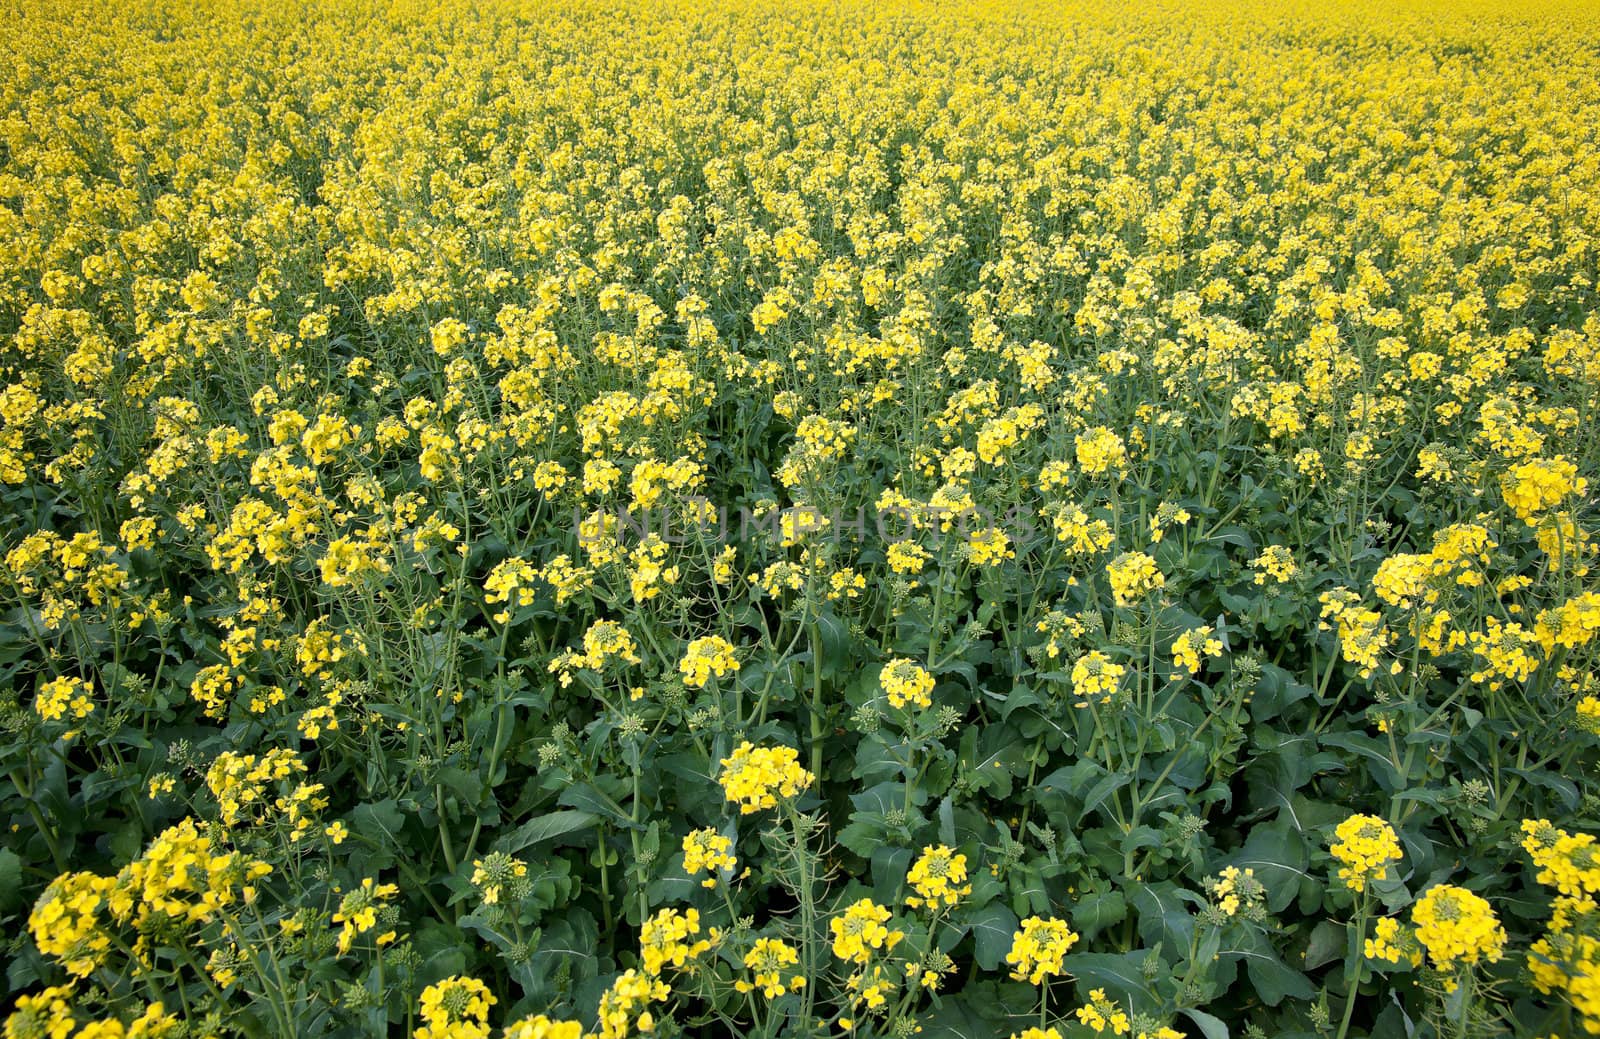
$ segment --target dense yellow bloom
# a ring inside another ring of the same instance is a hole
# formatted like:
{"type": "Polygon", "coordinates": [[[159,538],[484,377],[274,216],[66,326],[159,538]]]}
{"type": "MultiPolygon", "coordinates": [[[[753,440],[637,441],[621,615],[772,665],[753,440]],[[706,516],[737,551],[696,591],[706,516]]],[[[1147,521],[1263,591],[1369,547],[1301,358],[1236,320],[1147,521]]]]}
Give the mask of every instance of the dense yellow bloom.
{"type": "Polygon", "coordinates": [[[862,965],[866,964],[875,951],[890,951],[905,937],[903,932],[891,929],[886,925],[892,916],[888,908],[876,903],[869,898],[863,898],[849,905],[843,913],[831,920],[829,925],[832,936],[832,952],[840,959],[862,965]]]}
{"type": "Polygon", "coordinates": [[[1569,832],[1545,820],[1523,820],[1521,828],[1525,836],[1521,846],[1529,855],[1538,871],[1535,878],[1539,883],[1552,886],[1563,896],[1578,898],[1600,896],[1600,844],[1592,834],[1569,832]]]}
{"type": "Polygon", "coordinates": [[[906,897],[906,904],[914,908],[926,907],[932,910],[954,907],[962,898],[971,893],[971,885],[967,883],[968,873],[966,856],[943,845],[926,847],[907,873],[906,880],[915,893],[906,897]]]}
{"type": "Polygon", "coordinates": [[[1556,507],[1569,498],[1582,495],[1587,492],[1588,480],[1579,476],[1576,466],[1568,459],[1559,456],[1554,458],[1533,460],[1514,467],[1502,477],[1501,486],[1506,502],[1518,517],[1531,525],[1537,521],[1540,515],[1556,507]]]}
{"type": "Polygon", "coordinates": [[[704,888],[714,888],[718,882],[718,874],[731,871],[736,863],[736,858],[732,852],[733,840],[708,827],[692,831],[684,837],[682,843],[684,872],[692,878],[702,870],[710,875],[700,883],[704,888]]]}
{"type": "Polygon", "coordinates": [[[1074,695],[1078,698],[1074,706],[1086,707],[1092,704],[1105,704],[1111,701],[1126,670],[1124,666],[1113,662],[1107,654],[1099,651],[1091,651],[1078,658],[1071,671],[1074,695]]]}
{"type": "Polygon", "coordinates": [[[1047,977],[1058,976],[1063,973],[1063,960],[1078,938],[1066,922],[1055,918],[1043,918],[1035,916],[1021,921],[1021,930],[1014,933],[1011,948],[1004,961],[1011,966],[1011,975],[1014,979],[1036,985],[1044,984],[1047,977]]]}
{"type": "Polygon", "coordinates": [[[354,938],[375,928],[378,922],[378,912],[386,902],[398,894],[398,887],[393,884],[376,884],[372,878],[364,878],[359,886],[344,895],[337,911],[333,914],[332,923],[343,925],[338,941],[338,949],[341,954],[349,952],[354,938]]]}
{"type": "Polygon", "coordinates": [[[1433,966],[1441,970],[1449,970],[1461,965],[1472,966],[1482,961],[1492,963],[1500,959],[1507,936],[1487,901],[1465,889],[1449,885],[1436,885],[1428,890],[1413,907],[1412,916],[1416,936],[1433,966]]]}
{"type": "MultiPolygon", "coordinates": [[[[811,974],[822,1022],[738,1019],[691,910],[633,910],[633,896],[682,881],[658,839],[683,836],[683,874],[730,900],[724,976],[754,940],[742,914],[791,908],[757,889],[780,878],[773,830],[714,822],[693,779],[709,771],[739,814],[869,798],[902,756],[929,803],[881,806],[889,831],[988,814],[1056,865],[1044,814],[1011,810],[1098,754],[1138,781],[1139,825],[1191,827],[1169,788],[1234,792],[1246,823],[1263,819],[1260,731],[1325,727],[1316,772],[1343,768],[1350,804],[1375,803],[1363,721],[1434,785],[1462,776],[1456,819],[1409,815],[1448,861],[1504,843],[1503,815],[1565,793],[1526,769],[1483,786],[1471,756],[1493,736],[1501,758],[1584,783],[1600,725],[1593,420],[1600,411],[1600,94],[1593,4],[1485,2],[1168,5],[1145,15],[1088,3],[611,5],[42,2],[11,5],[0,54],[0,478],[9,508],[3,576],[18,785],[42,804],[120,805],[116,818],[15,839],[37,953],[73,983],[19,1002],[18,1030],[130,1036],[125,998],[190,973],[182,1032],[245,1007],[284,942],[308,1007],[340,999],[333,960],[424,910],[430,893],[362,878],[365,853],[410,852],[503,933],[517,967],[532,924],[611,883],[599,963],[633,965],[602,997],[597,1033],[821,1028],[834,1013],[874,1034],[911,1032],[945,969],[928,949],[909,964],[889,907],[840,891],[831,853],[812,875],[829,929],[784,932],[806,960],[831,938],[834,967],[811,974]],[[591,784],[636,817],[638,861],[560,852],[553,875],[489,848],[566,783],[591,784]],[[771,531],[731,544],[677,524],[748,503],[771,531]],[[830,788],[779,742],[810,724],[830,788]],[[397,808],[440,840],[400,849],[384,821],[397,808]],[[871,501],[904,512],[887,534],[849,511],[871,501]],[[138,849],[138,812],[159,831],[186,800],[197,812],[138,849]],[[682,1021],[664,1022],[668,968],[682,968],[682,1021]],[[1095,716],[1053,717],[1056,683],[1095,716]],[[671,511],[674,530],[639,528],[641,509],[671,511]]],[[[1527,950],[1533,984],[1600,1022],[1594,840],[1535,820],[1524,845],[1552,899],[1549,933],[1527,950]]],[[[1474,905],[1433,892],[1428,921],[1379,920],[1365,950],[1379,971],[1431,952],[1459,966],[1474,905]]],[[[1390,826],[1356,816],[1330,842],[1339,884],[1367,894],[1405,864],[1390,826]]],[[[430,1039],[488,1031],[489,976],[432,985],[421,1024],[430,1039]]],[[[915,858],[904,893],[933,916],[972,900],[965,856],[941,845],[915,858]]],[[[1099,996],[1030,1032],[1170,1033],[1099,996]]],[[[1255,875],[1232,866],[1204,882],[1210,920],[1253,913],[1255,875]]],[[[1245,975],[1228,994],[1199,977],[1160,1009],[1241,1008],[1245,975]]],[[[1002,839],[978,885],[1022,885],[1035,856],[1002,839]]],[[[573,1039],[579,1025],[534,1017],[506,1026],[509,1035],[573,1039]]],[[[792,992],[799,975],[771,949],[758,983],[792,992]]],[[[1374,993],[1426,1014],[1433,981],[1374,993]]],[[[1260,939],[1297,955],[1313,918],[1260,939]]],[[[1485,897],[1522,899],[1514,878],[1473,878],[1485,897]]],[[[604,982],[558,975],[561,1008],[604,982]]],[[[1505,970],[1495,998],[1526,1002],[1522,974],[1505,970]]],[[[1269,1031],[1302,1011],[1249,1006],[1269,1031]]],[[[1114,828],[1115,798],[1080,824],[1114,828]]]]}
{"type": "Polygon", "coordinates": [[[1395,832],[1386,821],[1373,816],[1355,814],[1340,823],[1335,832],[1336,839],[1329,850],[1340,864],[1339,877],[1352,891],[1363,892],[1369,880],[1383,880],[1387,878],[1389,865],[1400,862],[1402,854],[1395,832]]]}
{"type": "Polygon", "coordinates": [[[1203,666],[1204,658],[1219,658],[1223,652],[1223,643],[1210,626],[1201,626],[1184,632],[1172,643],[1171,652],[1175,667],[1190,675],[1198,674],[1203,666]]]}
{"type": "Polygon", "coordinates": [[[776,807],[780,799],[787,800],[797,797],[811,785],[815,777],[798,763],[798,753],[791,747],[758,748],[746,740],[729,757],[721,760],[722,771],[718,779],[728,801],[739,804],[741,814],[750,814],[765,809],[776,807]]]}
{"type": "Polygon", "coordinates": [[[1075,442],[1077,463],[1083,472],[1090,475],[1099,475],[1125,467],[1127,463],[1127,451],[1123,440],[1110,429],[1103,427],[1096,427],[1076,436],[1075,442]]]}
{"type": "Polygon", "coordinates": [[[622,973],[600,998],[598,1010],[599,1036],[603,1039],[623,1039],[634,1029],[641,1033],[654,1031],[654,1015],[648,1008],[649,1003],[664,1001],[671,992],[666,983],[631,969],[622,973]]]}
{"type": "Polygon", "coordinates": [[[108,909],[108,898],[115,885],[115,879],[86,872],[62,874],[49,885],[30,913],[28,927],[40,951],[62,963],[71,974],[85,978],[98,966],[111,944],[111,937],[102,927],[102,915],[108,909]]]}
{"type": "Polygon", "coordinates": [[[753,974],[750,981],[740,979],[734,983],[740,993],[759,991],[768,999],[775,999],[791,991],[799,991],[806,983],[806,977],[790,971],[799,961],[799,951],[782,940],[765,937],[758,939],[744,957],[744,965],[753,974]]]}
{"type": "Polygon", "coordinates": [[[879,674],[880,684],[892,707],[903,708],[910,704],[920,708],[932,707],[931,693],[935,684],[933,676],[914,661],[906,658],[897,658],[884,665],[879,674]]]}
{"type": "Polygon", "coordinates": [[[1116,540],[1115,533],[1108,522],[1099,518],[1093,518],[1079,506],[1071,504],[1060,504],[1046,508],[1042,513],[1050,517],[1057,541],[1065,544],[1067,553],[1073,556],[1093,555],[1107,550],[1116,540]]]}
{"type": "Polygon", "coordinates": [[[582,1039],[584,1029],[580,1021],[558,1021],[541,1014],[525,1018],[506,1026],[502,1039],[582,1039]]]}
{"type": "Polygon", "coordinates": [[[696,938],[700,933],[699,912],[693,908],[682,911],[669,908],[659,911],[644,922],[640,934],[640,952],[646,974],[656,976],[668,965],[681,969],[689,962],[710,949],[712,944],[709,940],[696,938]]]}
{"type": "Polygon", "coordinates": [[[738,671],[740,666],[734,654],[734,646],[719,636],[708,636],[691,641],[679,666],[685,685],[691,688],[702,688],[714,675],[719,678],[738,671]]]}
{"type": "Polygon", "coordinates": [[[62,720],[69,712],[74,720],[82,720],[94,710],[94,703],[91,697],[92,687],[87,681],[76,677],[67,676],[50,680],[42,684],[35,701],[35,709],[41,718],[50,721],[62,720]]]}
{"type": "Polygon", "coordinates": [[[1165,586],[1165,577],[1159,570],[1154,559],[1145,553],[1129,552],[1119,556],[1106,567],[1116,605],[1125,607],[1132,605],[1152,592],[1165,586]]]}
{"type": "MultiPolygon", "coordinates": [[[[1370,678],[1379,667],[1381,656],[1392,642],[1392,634],[1382,621],[1382,616],[1378,611],[1365,608],[1361,603],[1360,597],[1350,590],[1341,588],[1320,595],[1322,621],[1319,626],[1321,630],[1337,629],[1340,648],[1346,660],[1357,665],[1363,678],[1370,678]]],[[[1390,667],[1397,672],[1400,666],[1397,660],[1390,667]]]]}
{"type": "Polygon", "coordinates": [[[419,1015],[424,1024],[413,1032],[414,1039],[488,1039],[490,1032],[487,1022],[490,1007],[498,1002],[482,981],[472,977],[455,976],[425,987],[419,999],[419,1015]]]}
{"type": "Polygon", "coordinates": [[[19,997],[5,1024],[6,1039],[67,1039],[76,1029],[70,998],[73,993],[69,986],[50,986],[34,994],[25,994],[19,997]]]}
{"type": "Polygon", "coordinates": [[[1507,681],[1518,683],[1526,681],[1541,664],[1541,655],[1538,635],[1516,622],[1503,623],[1498,617],[1490,616],[1486,622],[1486,632],[1471,632],[1468,637],[1479,666],[1471,675],[1472,681],[1483,683],[1493,690],[1497,690],[1507,681]]]}
{"type": "Polygon", "coordinates": [[[1432,604],[1438,600],[1439,590],[1430,586],[1435,579],[1448,570],[1448,565],[1429,554],[1423,555],[1400,553],[1388,557],[1381,563],[1373,580],[1374,591],[1380,599],[1389,604],[1408,609],[1422,603],[1432,604]]]}

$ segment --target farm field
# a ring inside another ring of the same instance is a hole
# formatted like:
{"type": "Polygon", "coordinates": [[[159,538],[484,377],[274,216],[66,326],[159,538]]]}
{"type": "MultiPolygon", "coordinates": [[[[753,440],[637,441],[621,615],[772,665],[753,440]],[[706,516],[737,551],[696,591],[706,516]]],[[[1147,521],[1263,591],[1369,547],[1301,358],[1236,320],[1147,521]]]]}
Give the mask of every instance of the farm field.
{"type": "Polygon", "coordinates": [[[1091,1039],[1565,1038],[1600,1034],[1600,423],[1600,7],[1587,3],[1175,3],[561,2],[10,0],[0,21],[0,1012],[5,1039],[621,1039],[626,1036],[1091,1039]]]}

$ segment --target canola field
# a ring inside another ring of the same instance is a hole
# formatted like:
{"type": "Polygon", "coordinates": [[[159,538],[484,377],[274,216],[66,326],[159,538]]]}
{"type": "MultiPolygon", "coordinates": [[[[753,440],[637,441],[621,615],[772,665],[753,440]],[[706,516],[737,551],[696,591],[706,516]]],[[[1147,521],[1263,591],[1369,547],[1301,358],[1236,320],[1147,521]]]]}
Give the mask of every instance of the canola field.
{"type": "Polygon", "coordinates": [[[1600,508],[1600,8],[1584,3],[970,3],[366,0],[10,0],[0,22],[0,1005],[6,1039],[822,1037],[1084,1039],[1318,1039],[1600,1035],[1600,508]]]}

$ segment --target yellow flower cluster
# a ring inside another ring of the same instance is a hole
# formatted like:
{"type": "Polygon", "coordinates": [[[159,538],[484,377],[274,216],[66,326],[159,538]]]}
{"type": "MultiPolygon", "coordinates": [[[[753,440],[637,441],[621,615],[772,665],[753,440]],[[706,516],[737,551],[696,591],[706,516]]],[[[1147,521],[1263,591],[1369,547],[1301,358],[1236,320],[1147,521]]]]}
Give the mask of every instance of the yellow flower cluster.
{"type": "Polygon", "coordinates": [[[474,860],[471,882],[479,891],[484,904],[491,906],[500,904],[505,893],[509,890],[516,899],[518,892],[526,890],[527,864],[522,860],[515,858],[504,852],[493,852],[484,858],[474,860]]]}
{"type": "Polygon", "coordinates": [[[699,912],[693,908],[682,911],[669,908],[659,911],[643,923],[640,935],[640,952],[645,972],[652,976],[659,976],[666,965],[679,969],[712,947],[712,941],[697,938],[701,931],[699,912]]]}
{"type": "Polygon", "coordinates": [[[35,709],[40,717],[48,721],[60,721],[70,712],[74,720],[81,720],[89,715],[94,709],[91,684],[82,678],[64,676],[42,683],[35,701],[35,709]]]}
{"type": "Polygon", "coordinates": [[[1213,628],[1209,626],[1201,626],[1184,632],[1172,643],[1171,650],[1174,666],[1184,673],[1192,676],[1198,674],[1204,665],[1204,658],[1219,658],[1224,650],[1222,639],[1217,637],[1213,628]]]}
{"type": "Polygon", "coordinates": [[[1011,975],[1014,979],[1036,985],[1043,985],[1047,977],[1061,975],[1063,971],[1063,959],[1079,939],[1065,920],[1034,916],[1021,921],[1021,930],[1014,933],[1011,948],[1004,961],[1012,966],[1011,975]]]}
{"type": "Polygon", "coordinates": [[[944,845],[926,847],[908,871],[906,880],[916,894],[906,896],[906,904],[914,908],[926,907],[934,911],[955,906],[972,891],[968,876],[966,856],[944,845]]]}
{"type": "Polygon", "coordinates": [[[125,926],[145,936],[164,927],[193,928],[215,919],[219,912],[239,901],[252,902],[256,896],[255,882],[273,871],[271,865],[234,851],[218,851],[212,837],[201,833],[190,818],[156,836],[143,854],[110,877],[84,872],[62,874],[46,889],[29,915],[29,930],[39,949],[59,962],[74,976],[86,977],[103,964],[119,939],[115,928],[125,926]]]}
{"type": "Polygon", "coordinates": [[[1579,476],[1575,464],[1563,457],[1533,459],[1513,467],[1502,477],[1501,486],[1505,501],[1518,518],[1531,525],[1537,524],[1543,515],[1569,498],[1586,494],[1588,487],[1588,480],[1579,476]]]}
{"type": "Polygon", "coordinates": [[[71,987],[53,985],[36,994],[19,996],[14,1011],[6,1018],[5,1039],[108,1039],[167,1039],[182,1034],[183,1024],[175,1015],[168,1013],[162,1003],[149,1003],[143,1014],[125,1025],[120,1017],[109,1017],[80,1024],[74,1017],[71,987]]]}
{"type": "Polygon", "coordinates": [[[1364,892],[1369,881],[1387,879],[1389,865],[1400,862],[1402,854],[1395,831],[1386,821],[1373,816],[1357,814],[1349,817],[1338,825],[1330,852],[1340,864],[1338,875],[1351,891],[1364,892]]]}
{"type": "Polygon", "coordinates": [[[914,661],[906,658],[897,658],[884,665],[879,674],[880,685],[892,707],[903,708],[910,704],[920,708],[932,707],[931,693],[935,684],[933,676],[914,661]]]}
{"type": "Polygon", "coordinates": [[[476,978],[457,975],[425,987],[419,999],[422,1026],[413,1031],[413,1039],[488,1039],[490,1032],[487,1022],[490,1007],[498,1002],[483,982],[476,978]]]}
{"type": "Polygon", "coordinates": [[[1384,918],[1377,921],[1374,930],[1374,936],[1365,940],[1362,954],[1367,958],[1397,965],[1403,961],[1413,967],[1420,966],[1423,956],[1421,948],[1417,943],[1414,931],[1404,927],[1399,921],[1393,918],[1384,918]]]}
{"type": "Polygon", "coordinates": [[[539,1014],[522,1019],[506,1026],[503,1039],[582,1039],[584,1034],[581,1022],[552,1020],[545,1015],[539,1014]]]}
{"type": "MultiPolygon", "coordinates": [[[[342,925],[337,947],[341,955],[348,953],[355,938],[374,929],[378,923],[378,914],[385,904],[399,892],[395,884],[376,884],[372,878],[363,878],[360,886],[343,895],[338,910],[333,914],[332,923],[342,925]]],[[[387,945],[395,937],[394,932],[390,931],[378,937],[377,946],[387,945]]]]}
{"type": "Polygon", "coordinates": [[[1104,989],[1092,989],[1089,995],[1089,1001],[1075,1010],[1074,1015],[1080,1024],[1099,1035],[1109,1032],[1114,1036],[1122,1036],[1128,1033],[1131,1027],[1129,1017],[1123,1009],[1108,998],[1104,989]]]}
{"type": "Polygon", "coordinates": [[[1433,966],[1441,970],[1450,970],[1459,966],[1474,966],[1480,962],[1495,963],[1501,958],[1507,935],[1487,901],[1466,889],[1450,885],[1436,885],[1423,894],[1412,909],[1412,917],[1416,938],[1426,952],[1433,966]]]}
{"type": "Polygon", "coordinates": [[[729,758],[721,759],[722,772],[718,778],[728,801],[739,804],[742,815],[776,807],[780,800],[792,800],[810,787],[815,777],[798,763],[798,754],[792,747],[759,748],[745,740],[729,758]]]}
{"type": "Polygon", "coordinates": [[[670,988],[665,982],[630,968],[621,974],[600,998],[597,1013],[600,1039],[623,1039],[634,1031],[647,1034],[655,1030],[654,1013],[648,1009],[649,1003],[665,1001],[670,994],[670,988]]]}
{"type": "Polygon", "coordinates": [[[1077,463],[1083,472],[1089,475],[1101,475],[1125,467],[1128,460],[1127,449],[1122,439],[1111,429],[1099,426],[1077,435],[1075,441],[1077,463]]]}
{"type": "Polygon", "coordinates": [[[1143,552],[1128,552],[1117,557],[1106,567],[1116,605],[1123,607],[1128,607],[1141,600],[1150,593],[1165,586],[1165,576],[1160,572],[1154,559],[1143,552]]]}
{"type": "Polygon", "coordinates": [[[698,689],[704,687],[713,675],[719,678],[738,671],[740,665],[734,654],[734,646],[720,636],[708,636],[691,641],[679,666],[684,683],[689,688],[698,689]]]}
{"type": "Polygon", "coordinates": [[[1217,912],[1226,917],[1242,916],[1248,919],[1260,919],[1265,913],[1265,886],[1256,878],[1253,868],[1240,869],[1236,866],[1229,866],[1222,869],[1216,877],[1207,879],[1205,885],[1214,902],[1217,912]]]}
{"type": "Polygon", "coordinates": [[[206,774],[206,785],[218,802],[222,821],[230,826],[241,821],[261,822],[270,811],[272,805],[267,799],[269,785],[283,783],[306,773],[306,766],[294,752],[280,748],[258,755],[224,752],[215,759],[206,774]]]}
{"type": "Polygon", "coordinates": [[[1522,845],[1538,871],[1535,878],[1537,882],[1554,887],[1561,895],[1570,898],[1591,898],[1600,895],[1600,844],[1592,834],[1568,832],[1543,819],[1523,821],[1521,829],[1525,836],[1522,845]]]}
{"type": "Polygon", "coordinates": [[[792,973],[791,969],[799,962],[799,951],[784,941],[768,937],[758,938],[743,960],[746,969],[752,972],[752,980],[738,979],[734,986],[741,994],[759,990],[766,999],[775,999],[789,992],[797,992],[806,986],[807,980],[804,974],[792,973]]]}
{"type": "Polygon", "coordinates": [[[839,959],[865,966],[875,951],[891,951],[905,936],[902,931],[890,929],[887,925],[892,916],[887,907],[878,904],[869,898],[862,898],[848,906],[843,913],[831,920],[829,925],[832,936],[832,951],[839,959]]]}
{"type": "Polygon", "coordinates": [[[1578,1015],[1587,1034],[1600,1034],[1600,903],[1595,898],[1600,889],[1600,863],[1593,834],[1573,834],[1543,819],[1522,821],[1523,845],[1538,871],[1536,880],[1557,890],[1546,933],[1530,946],[1525,962],[1536,988],[1545,995],[1562,993],[1578,1015]]]}
{"type": "Polygon", "coordinates": [[[682,844],[684,872],[691,878],[703,870],[709,875],[700,883],[704,888],[715,888],[718,882],[718,874],[730,872],[736,864],[736,857],[732,852],[733,840],[708,827],[692,831],[683,838],[682,844]]]}
{"type": "MultiPolygon", "coordinates": [[[[1380,666],[1380,657],[1392,642],[1392,635],[1379,612],[1364,607],[1358,594],[1348,589],[1340,588],[1320,595],[1322,621],[1319,626],[1321,630],[1336,630],[1339,644],[1345,659],[1358,667],[1363,678],[1371,677],[1380,666]]],[[[1395,660],[1391,665],[1393,673],[1398,673],[1402,666],[1395,660]]]]}
{"type": "Polygon", "coordinates": [[[1485,684],[1490,690],[1498,690],[1507,682],[1517,683],[1526,682],[1542,663],[1542,651],[1537,633],[1528,629],[1518,622],[1503,622],[1497,617],[1492,616],[1487,619],[1485,632],[1470,632],[1469,639],[1473,654],[1477,658],[1478,669],[1471,673],[1472,681],[1485,684]]]}
{"type": "Polygon", "coordinates": [[[1110,702],[1117,691],[1126,668],[1112,661],[1109,655],[1094,649],[1075,660],[1071,673],[1074,694],[1077,698],[1075,706],[1081,708],[1096,704],[1104,705],[1110,702]]]}

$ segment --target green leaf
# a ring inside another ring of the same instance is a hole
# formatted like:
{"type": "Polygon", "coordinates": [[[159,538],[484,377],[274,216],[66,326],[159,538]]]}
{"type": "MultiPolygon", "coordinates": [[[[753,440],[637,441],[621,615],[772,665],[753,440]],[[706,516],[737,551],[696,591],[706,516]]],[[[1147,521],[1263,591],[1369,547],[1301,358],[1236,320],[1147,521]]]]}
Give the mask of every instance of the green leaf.
{"type": "Polygon", "coordinates": [[[1304,956],[1304,965],[1309,970],[1314,970],[1343,956],[1346,950],[1348,931],[1347,927],[1328,920],[1321,920],[1312,930],[1304,956]]]}
{"type": "Polygon", "coordinates": [[[619,827],[627,829],[643,829],[642,825],[633,821],[614,801],[590,783],[579,783],[565,788],[558,799],[558,803],[607,819],[619,827]]]}
{"type": "Polygon", "coordinates": [[[514,853],[534,845],[563,838],[594,826],[601,817],[589,811],[569,809],[555,811],[532,819],[500,838],[495,844],[499,850],[509,853],[514,853]]]}
{"type": "Polygon", "coordinates": [[[0,913],[8,912],[21,902],[21,859],[11,848],[0,848],[0,913]]]}
{"type": "Polygon", "coordinates": [[[1131,1001],[1138,1006],[1159,1006],[1164,1002],[1145,977],[1142,967],[1151,954],[1146,949],[1120,954],[1084,953],[1066,956],[1063,960],[1063,969],[1078,979],[1080,990],[1105,988],[1119,1001],[1131,1001]]]}
{"type": "Polygon", "coordinates": [[[1259,997],[1269,1006],[1276,1007],[1286,998],[1307,999],[1313,998],[1316,990],[1304,975],[1289,968],[1283,961],[1267,939],[1259,934],[1253,934],[1251,942],[1246,947],[1223,951],[1222,956],[1240,959],[1244,964],[1251,983],[1259,997]]]}
{"type": "Polygon", "coordinates": [[[1189,949],[1195,926],[1193,918],[1185,907],[1178,886],[1169,880],[1136,886],[1130,897],[1131,904],[1139,915],[1138,924],[1139,936],[1148,945],[1162,944],[1170,948],[1189,949]]]}
{"type": "Polygon", "coordinates": [[[1121,892],[1113,891],[1104,893],[1090,893],[1082,895],[1072,907],[1071,917],[1074,928],[1080,932],[1083,941],[1087,942],[1107,928],[1123,921],[1127,915],[1127,901],[1121,892]]]}
{"type": "Polygon", "coordinates": [[[1133,778],[1130,774],[1119,772],[1104,776],[1090,790],[1078,815],[1078,822],[1080,822],[1109,798],[1117,791],[1131,782],[1133,778]]]}
{"type": "Polygon", "coordinates": [[[1217,1017],[1196,1009],[1186,1008],[1182,1012],[1194,1022],[1206,1039],[1229,1039],[1230,1033],[1227,1025],[1217,1017]]]}
{"type": "Polygon", "coordinates": [[[1292,903],[1298,893],[1302,879],[1307,876],[1307,853],[1303,836],[1286,820],[1280,819],[1268,824],[1259,824],[1252,829],[1244,848],[1219,865],[1253,870],[1256,878],[1266,887],[1268,907],[1275,913],[1280,913],[1292,903]]]}
{"type": "Polygon", "coordinates": [[[992,971],[997,969],[1010,949],[1015,935],[1019,929],[1019,920],[1009,907],[1002,902],[997,901],[990,904],[972,918],[971,927],[975,940],[975,959],[981,970],[992,971]]]}

